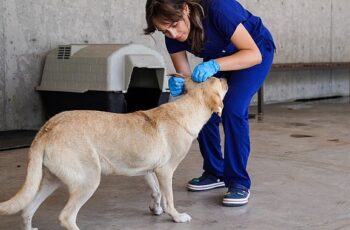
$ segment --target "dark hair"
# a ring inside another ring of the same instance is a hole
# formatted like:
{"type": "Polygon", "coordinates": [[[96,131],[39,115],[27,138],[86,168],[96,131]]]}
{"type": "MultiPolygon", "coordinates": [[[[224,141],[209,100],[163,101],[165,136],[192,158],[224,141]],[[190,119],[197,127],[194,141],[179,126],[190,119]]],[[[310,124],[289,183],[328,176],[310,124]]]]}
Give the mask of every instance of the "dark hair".
{"type": "Polygon", "coordinates": [[[167,22],[173,23],[179,21],[183,18],[183,7],[187,4],[191,13],[189,17],[191,29],[189,35],[188,40],[191,44],[191,48],[194,53],[199,53],[203,49],[204,37],[204,33],[202,23],[202,19],[204,16],[203,8],[200,4],[200,0],[147,0],[146,5],[146,16],[147,28],[143,30],[145,34],[149,34],[153,33],[156,29],[153,23],[153,19],[155,18],[163,20],[167,22]]]}

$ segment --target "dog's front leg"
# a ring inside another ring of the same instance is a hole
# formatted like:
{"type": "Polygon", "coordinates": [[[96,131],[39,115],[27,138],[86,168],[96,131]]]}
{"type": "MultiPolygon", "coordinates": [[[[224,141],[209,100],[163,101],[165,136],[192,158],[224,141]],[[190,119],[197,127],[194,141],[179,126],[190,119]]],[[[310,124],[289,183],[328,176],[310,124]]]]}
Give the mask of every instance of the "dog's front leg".
{"type": "Polygon", "coordinates": [[[171,170],[171,166],[165,166],[161,168],[156,170],[156,176],[157,176],[160,187],[161,193],[163,197],[163,204],[165,212],[171,216],[175,222],[188,222],[192,219],[191,218],[187,213],[180,213],[175,209],[173,200],[172,179],[173,175],[173,171],[171,170]]]}

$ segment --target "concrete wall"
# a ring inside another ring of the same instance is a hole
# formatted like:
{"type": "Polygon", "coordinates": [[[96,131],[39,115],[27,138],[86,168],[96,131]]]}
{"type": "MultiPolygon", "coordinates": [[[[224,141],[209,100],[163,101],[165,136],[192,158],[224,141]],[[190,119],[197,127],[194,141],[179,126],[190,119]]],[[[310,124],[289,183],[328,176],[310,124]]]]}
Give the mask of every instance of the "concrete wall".
{"type": "Polygon", "coordinates": [[[4,11],[5,13],[4,6],[4,2],[0,1],[0,51],[0,112],[1,116],[0,117],[0,130],[3,130],[5,126],[6,122],[5,117],[5,101],[6,103],[5,94],[5,47],[4,32],[3,34],[4,28],[4,11]]]}
{"type": "MultiPolygon", "coordinates": [[[[273,0],[255,1],[249,1],[245,1],[247,7],[262,17],[273,33],[275,39],[277,44],[277,50],[275,63],[312,62],[350,62],[350,56],[350,23],[349,13],[350,11],[350,2],[345,0],[295,0],[291,1],[285,0],[279,1],[273,0]]],[[[336,95],[349,95],[350,88],[350,70],[314,70],[312,71],[304,71],[272,72],[265,84],[265,100],[268,102],[289,101],[296,99],[324,97],[336,95]]]]}
{"type": "MultiPolygon", "coordinates": [[[[145,26],[144,13],[144,7],[146,0],[49,0],[1,0],[0,6],[0,130],[19,129],[36,129],[41,125],[43,120],[42,105],[38,94],[33,88],[39,84],[45,56],[47,52],[61,44],[80,43],[140,43],[157,50],[164,56],[170,72],[174,71],[166,51],[162,34],[157,33],[152,37],[142,35],[142,30],[145,26]]],[[[343,0],[241,0],[242,4],[261,17],[274,35],[278,49],[276,55],[275,63],[290,62],[350,61],[350,20],[347,15],[350,10],[350,1],[343,0]]],[[[306,72],[272,73],[267,81],[265,95],[268,101],[290,100],[301,97],[310,97],[337,94],[346,95],[349,91],[349,71],[311,71],[306,72]]],[[[191,62],[193,66],[201,60],[190,55],[191,62]]]]}

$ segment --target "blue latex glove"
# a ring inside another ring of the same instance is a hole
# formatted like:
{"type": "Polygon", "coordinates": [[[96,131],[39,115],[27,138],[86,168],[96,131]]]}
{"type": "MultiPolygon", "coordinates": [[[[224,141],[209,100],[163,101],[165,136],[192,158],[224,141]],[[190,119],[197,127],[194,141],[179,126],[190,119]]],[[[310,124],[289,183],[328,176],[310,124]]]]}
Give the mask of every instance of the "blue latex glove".
{"type": "Polygon", "coordinates": [[[170,93],[173,97],[181,95],[184,91],[185,80],[182,78],[180,78],[178,77],[173,76],[169,78],[168,83],[170,91],[170,93]]]}
{"type": "Polygon", "coordinates": [[[195,82],[203,82],[207,80],[210,77],[217,73],[220,69],[220,67],[218,63],[214,60],[209,60],[211,61],[204,62],[196,66],[192,74],[192,80],[195,82]]]}

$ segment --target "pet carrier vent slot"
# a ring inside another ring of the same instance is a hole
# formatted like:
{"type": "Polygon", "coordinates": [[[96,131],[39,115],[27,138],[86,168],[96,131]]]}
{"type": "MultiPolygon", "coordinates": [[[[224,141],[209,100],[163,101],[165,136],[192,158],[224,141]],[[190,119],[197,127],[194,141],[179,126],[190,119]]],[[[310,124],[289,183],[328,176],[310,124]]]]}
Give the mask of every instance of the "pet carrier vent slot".
{"type": "Polygon", "coordinates": [[[60,59],[70,59],[71,53],[71,47],[69,46],[59,46],[58,54],[57,58],[60,59]]]}

